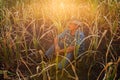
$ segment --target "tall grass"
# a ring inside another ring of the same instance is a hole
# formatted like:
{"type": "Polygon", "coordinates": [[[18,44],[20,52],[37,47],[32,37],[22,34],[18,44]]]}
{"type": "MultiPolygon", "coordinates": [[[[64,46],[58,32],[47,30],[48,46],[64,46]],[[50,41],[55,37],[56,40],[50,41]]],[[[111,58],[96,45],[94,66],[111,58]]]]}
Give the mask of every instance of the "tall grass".
{"type": "MultiPolygon", "coordinates": [[[[49,0],[44,1],[40,0],[41,1],[33,0],[24,0],[26,1],[20,0],[11,1],[7,0],[0,0],[0,54],[0,59],[2,64],[4,64],[6,70],[11,70],[16,73],[16,75],[19,79],[21,78],[25,79],[26,77],[30,76],[30,78],[37,79],[42,78],[40,79],[46,80],[46,75],[49,80],[54,79],[58,80],[61,79],[67,79],[71,78],[72,79],[79,80],[79,74],[76,73],[82,69],[75,67],[81,63],[81,60],[84,60],[83,58],[85,58],[86,64],[90,63],[86,66],[89,67],[88,76],[87,77],[91,76],[90,75],[91,68],[90,67],[91,66],[98,62],[100,66],[101,64],[103,70],[101,70],[95,79],[101,80],[100,79],[103,73],[104,76],[104,80],[110,80],[115,79],[117,72],[117,67],[120,60],[119,59],[117,55],[119,54],[115,49],[113,43],[114,45],[113,41],[118,41],[119,39],[119,30],[120,24],[119,26],[120,21],[119,16],[120,18],[120,2],[117,0],[80,0],[82,1],[76,0],[58,0],[54,1],[54,0],[49,1],[49,0]],[[58,65],[58,56],[56,59],[56,63],[52,63],[48,64],[47,63],[43,61],[44,54],[47,49],[48,49],[53,42],[53,38],[63,31],[66,27],[68,21],[73,18],[76,18],[81,20],[84,24],[84,30],[86,35],[85,40],[82,41],[86,43],[86,48],[85,55],[79,56],[81,58],[77,61],[70,62],[70,65],[67,67],[71,66],[71,72],[68,71],[70,70],[65,69],[61,70],[61,74],[58,70],[56,66],[58,65]],[[25,71],[24,71],[20,68],[25,68],[25,71]],[[102,59],[102,62],[97,59],[102,59]],[[54,73],[54,66],[56,67],[54,73]],[[65,78],[64,75],[68,75],[65,78]],[[85,31],[88,29],[89,32],[85,31]],[[99,58],[99,55],[103,55],[101,56],[99,58]],[[89,58],[92,56],[92,59],[89,58]],[[91,62],[88,61],[90,60],[91,62]]],[[[117,44],[118,47],[120,44],[117,44]]],[[[92,80],[89,78],[85,78],[88,79],[92,80]]]]}

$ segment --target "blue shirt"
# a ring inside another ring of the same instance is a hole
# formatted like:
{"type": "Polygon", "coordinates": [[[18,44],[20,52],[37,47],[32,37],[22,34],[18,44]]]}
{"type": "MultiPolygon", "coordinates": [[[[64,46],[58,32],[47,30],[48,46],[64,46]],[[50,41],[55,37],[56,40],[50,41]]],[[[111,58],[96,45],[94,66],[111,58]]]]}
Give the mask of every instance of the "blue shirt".
{"type": "Polygon", "coordinates": [[[68,30],[66,30],[60,34],[58,36],[58,40],[63,43],[66,45],[64,46],[68,46],[67,47],[71,45],[72,46],[79,46],[84,47],[83,42],[81,42],[84,38],[84,33],[82,32],[78,29],[75,31],[75,35],[71,35],[70,32],[70,30],[66,29],[68,30]]]}

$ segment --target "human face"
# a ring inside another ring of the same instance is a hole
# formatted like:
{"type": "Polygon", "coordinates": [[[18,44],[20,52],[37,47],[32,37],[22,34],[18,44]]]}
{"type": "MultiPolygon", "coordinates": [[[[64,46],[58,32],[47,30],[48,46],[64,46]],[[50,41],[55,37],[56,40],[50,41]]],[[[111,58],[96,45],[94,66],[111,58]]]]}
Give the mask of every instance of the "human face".
{"type": "Polygon", "coordinates": [[[68,27],[69,30],[71,31],[76,30],[78,26],[76,24],[70,23],[68,27]]]}

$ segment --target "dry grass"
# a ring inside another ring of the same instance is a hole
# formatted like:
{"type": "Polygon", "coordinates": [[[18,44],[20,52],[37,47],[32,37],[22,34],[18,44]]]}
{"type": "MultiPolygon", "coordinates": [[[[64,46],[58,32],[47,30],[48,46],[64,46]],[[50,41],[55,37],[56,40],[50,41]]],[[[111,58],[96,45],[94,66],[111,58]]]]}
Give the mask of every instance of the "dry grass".
{"type": "MultiPolygon", "coordinates": [[[[115,79],[117,75],[117,68],[118,64],[120,61],[118,57],[119,53],[118,54],[118,50],[120,50],[120,42],[119,44],[120,36],[120,32],[119,34],[120,28],[120,2],[117,0],[79,0],[58,0],[54,1],[54,0],[49,1],[49,0],[44,1],[40,0],[41,1],[33,0],[25,0],[27,1],[19,0],[12,1],[6,0],[0,0],[0,59],[1,65],[5,66],[4,67],[4,70],[7,70],[12,72],[16,74],[16,76],[12,79],[23,79],[25,80],[31,78],[34,80],[36,80],[40,78],[43,80],[49,79],[48,80],[54,79],[56,80],[63,79],[67,80],[68,79],[76,80],[83,79],[80,74],[78,74],[82,68],[76,66],[83,64],[83,68],[86,67],[90,70],[82,71],[89,75],[84,79],[94,80],[90,76],[89,78],[93,65],[94,67],[95,63],[100,63],[98,64],[100,65],[96,67],[102,66],[102,70],[96,73],[98,74],[95,78],[95,79],[100,80],[102,75],[102,79],[107,80],[115,80],[115,79]],[[84,27],[83,32],[84,30],[86,35],[85,40],[81,41],[86,43],[86,50],[83,54],[79,56],[77,62],[75,59],[72,63],[69,60],[70,64],[66,69],[59,71],[56,66],[58,65],[58,58],[56,58],[56,62],[50,63],[49,64],[43,61],[44,54],[47,49],[49,48],[53,41],[53,38],[60,33],[66,28],[67,22],[72,18],[76,18],[80,20],[84,23],[84,27]],[[68,70],[70,67],[70,71],[68,70]],[[113,46],[116,45],[117,47],[113,46]],[[87,66],[85,65],[88,64],[87,66]]],[[[94,71],[93,74],[95,73],[94,71]]]]}

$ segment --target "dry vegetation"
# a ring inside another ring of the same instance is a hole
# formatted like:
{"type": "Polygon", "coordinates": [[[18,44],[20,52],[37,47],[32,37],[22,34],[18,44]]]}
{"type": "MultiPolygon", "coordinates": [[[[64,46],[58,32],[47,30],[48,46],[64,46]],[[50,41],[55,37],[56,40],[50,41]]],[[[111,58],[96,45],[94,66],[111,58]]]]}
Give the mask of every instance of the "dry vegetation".
{"type": "Polygon", "coordinates": [[[120,69],[119,65],[120,61],[119,55],[120,56],[120,0],[0,0],[0,77],[1,79],[19,80],[23,79],[24,80],[62,80],[60,79],[67,80],[118,80],[120,76],[120,69]],[[76,18],[80,20],[84,23],[84,28],[83,30],[86,36],[84,41],[86,45],[85,44],[86,51],[82,55],[78,56],[78,59],[71,62],[67,68],[62,70],[58,70],[56,66],[58,63],[57,59],[49,64],[43,61],[44,53],[50,46],[53,42],[53,38],[58,34],[62,32],[66,28],[67,22],[72,18],[76,18]]]}

